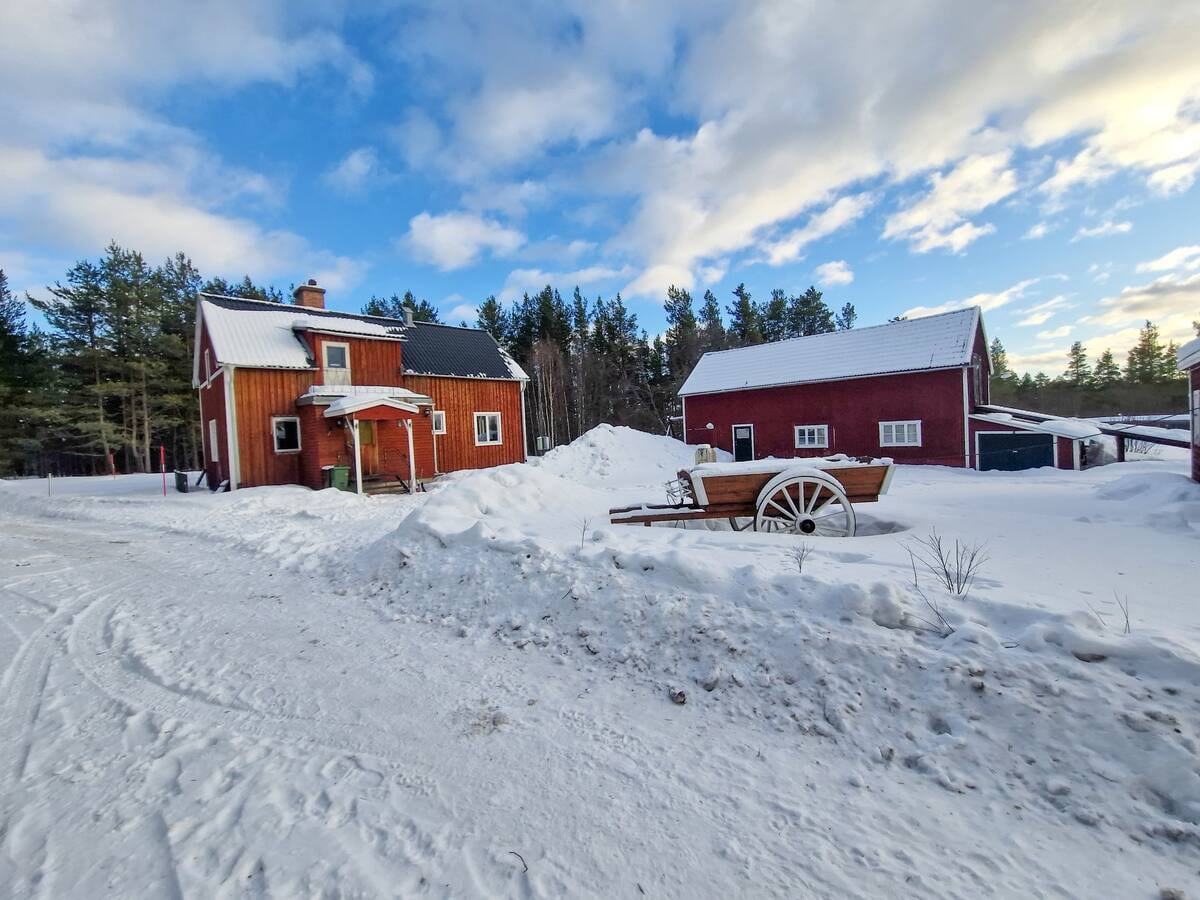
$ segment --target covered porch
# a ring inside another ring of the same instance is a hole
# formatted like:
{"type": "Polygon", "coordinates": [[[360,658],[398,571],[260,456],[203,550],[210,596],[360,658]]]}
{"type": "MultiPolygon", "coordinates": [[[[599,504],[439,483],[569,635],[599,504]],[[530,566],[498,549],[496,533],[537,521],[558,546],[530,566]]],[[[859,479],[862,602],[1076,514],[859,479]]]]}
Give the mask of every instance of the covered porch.
{"type": "Polygon", "coordinates": [[[304,481],[315,490],[325,486],[330,467],[343,466],[349,469],[349,489],[359,493],[375,493],[417,490],[421,483],[432,478],[436,470],[431,398],[402,388],[360,389],[339,386],[336,393],[310,392],[298,401],[302,430],[312,437],[305,440],[304,481]]]}

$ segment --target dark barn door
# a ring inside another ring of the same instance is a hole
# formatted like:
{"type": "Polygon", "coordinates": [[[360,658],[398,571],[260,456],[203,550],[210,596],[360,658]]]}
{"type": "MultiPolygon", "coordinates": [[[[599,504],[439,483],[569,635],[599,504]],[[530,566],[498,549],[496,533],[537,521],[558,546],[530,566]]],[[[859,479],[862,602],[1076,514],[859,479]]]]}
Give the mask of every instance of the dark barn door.
{"type": "Polygon", "coordinates": [[[1054,465],[1054,439],[1052,435],[1033,433],[979,433],[979,469],[984,470],[996,470],[1013,471],[1054,465]]]}
{"type": "Polygon", "coordinates": [[[754,442],[753,425],[733,425],[733,451],[735,461],[745,461],[754,459],[754,442]]]}

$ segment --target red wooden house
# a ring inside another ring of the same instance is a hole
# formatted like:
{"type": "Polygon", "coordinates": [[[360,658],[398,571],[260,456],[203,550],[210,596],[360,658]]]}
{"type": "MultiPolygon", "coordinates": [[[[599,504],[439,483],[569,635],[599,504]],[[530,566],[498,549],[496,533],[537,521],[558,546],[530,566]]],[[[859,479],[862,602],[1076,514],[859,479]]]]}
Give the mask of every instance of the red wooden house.
{"type": "Polygon", "coordinates": [[[524,392],[527,376],[485,331],[325,310],[324,290],[311,281],[294,291],[294,306],[200,293],[197,300],[194,383],[199,392],[206,474],[211,488],[285,484],[324,487],[332,467],[349,466],[352,485],[361,492],[429,478],[439,473],[518,462],[525,460],[524,392]]]}
{"type": "Polygon", "coordinates": [[[1178,352],[1179,369],[1188,373],[1189,381],[1190,416],[1191,470],[1193,479],[1200,483],[1200,337],[1182,346],[1178,352]]]}
{"type": "Polygon", "coordinates": [[[1084,435],[1057,422],[1032,422],[988,406],[990,359],[980,309],[970,308],[944,314],[704,354],[681,388],[685,442],[711,444],[733,453],[736,459],[824,456],[839,452],[854,456],[891,457],[898,462],[1013,469],[1044,465],[1079,469],[1084,435]]]}

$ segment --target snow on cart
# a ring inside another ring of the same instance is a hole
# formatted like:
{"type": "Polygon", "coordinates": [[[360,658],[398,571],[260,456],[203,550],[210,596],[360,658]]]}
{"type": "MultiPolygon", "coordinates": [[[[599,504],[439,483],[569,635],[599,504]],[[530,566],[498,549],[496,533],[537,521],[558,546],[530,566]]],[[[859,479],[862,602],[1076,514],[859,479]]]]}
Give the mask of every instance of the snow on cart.
{"type": "Polygon", "coordinates": [[[891,459],[852,458],[840,454],[825,458],[764,460],[728,463],[702,463],[679,471],[677,479],[667,484],[668,504],[646,504],[609,510],[612,524],[644,524],[709,519],[728,519],[735,531],[753,527],[755,531],[818,536],[854,536],[856,524],[854,504],[874,502],[889,489],[894,467],[891,459]]]}

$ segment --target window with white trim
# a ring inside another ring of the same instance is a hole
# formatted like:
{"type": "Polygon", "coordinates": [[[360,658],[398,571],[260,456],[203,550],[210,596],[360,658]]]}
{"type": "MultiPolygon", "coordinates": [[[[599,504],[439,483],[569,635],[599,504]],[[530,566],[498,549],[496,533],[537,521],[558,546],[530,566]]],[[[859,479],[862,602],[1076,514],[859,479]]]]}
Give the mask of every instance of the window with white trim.
{"type": "Polygon", "coordinates": [[[921,420],[905,420],[899,421],[879,422],[880,447],[922,446],[921,420]]]}
{"type": "Polygon", "coordinates": [[[275,453],[294,453],[299,452],[301,448],[299,422],[298,417],[271,417],[274,446],[275,453]]]}
{"type": "Polygon", "coordinates": [[[800,449],[829,448],[828,425],[821,425],[800,425],[794,426],[795,448],[800,449]]]}
{"type": "Polygon", "coordinates": [[[501,416],[500,412],[475,412],[474,416],[475,446],[497,445],[502,443],[501,416]]]}
{"type": "Polygon", "coordinates": [[[206,380],[211,380],[212,376],[212,371],[210,351],[209,349],[204,349],[205,371],[206,380]]]}
{"type": "Polygon", "coordinates": [[[336,384],[347,385],[351,384],[350,344],[341,342],[323,342],[322,347],[324,378],[325,384],[336,384]]]}
{"type": "Polygon", "coordinates": [[[445,412],[440,410],[434,410],[432,413],[432,424],[433,434],[438,435],[442,435],[446,434],[446,427],[445,412]]]}
{"type": "Polygon", "coordinates": [[[220,450],[218,438],[218,425],[216,419],[209,419],[208,424],[209,462],[218,462],[220,459],[220,450]]]}

